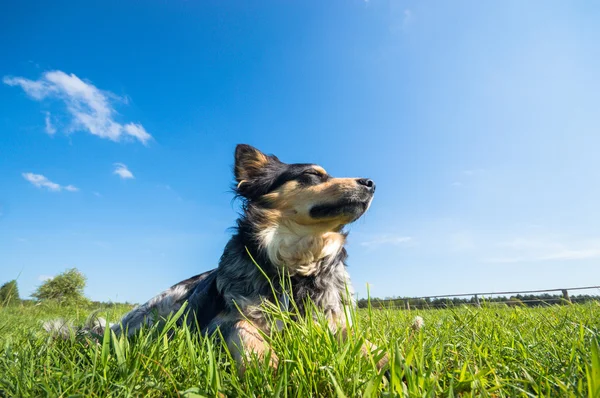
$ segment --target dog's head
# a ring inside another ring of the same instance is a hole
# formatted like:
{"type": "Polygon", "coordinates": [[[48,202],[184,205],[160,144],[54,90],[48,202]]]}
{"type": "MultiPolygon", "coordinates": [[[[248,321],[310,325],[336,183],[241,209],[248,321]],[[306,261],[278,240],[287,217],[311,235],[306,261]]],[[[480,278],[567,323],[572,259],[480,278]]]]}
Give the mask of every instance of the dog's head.
{"type": "Polygon", "coordinates": [[[375,190],[375,184],[372,180],[364,178],[333,178],[322,167],[312,164],[285,164],[273,155],[267,155],[252,146],[241,144],[235,150],[235,168],[234,172],[237,184],[235,189],[237,194],[245,199],[247,203],[262,210],[274,222],[291,222],[320,232],[339,231],[343,226],[356,220],[364,214],[371,204],[375,190]]]}

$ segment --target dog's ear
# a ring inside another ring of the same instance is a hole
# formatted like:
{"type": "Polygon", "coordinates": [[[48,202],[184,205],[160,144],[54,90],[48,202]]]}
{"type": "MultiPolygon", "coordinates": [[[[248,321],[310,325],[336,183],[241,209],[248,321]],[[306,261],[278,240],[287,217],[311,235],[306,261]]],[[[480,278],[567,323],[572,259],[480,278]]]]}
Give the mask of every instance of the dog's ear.
{"type": "Polygon", "coordinates": [[[236,180],[239,184],[243,181],[251,180],[258,176],[263,168],[266,167],[269,162],[271,157],[264,154],[257,149],[249,145],[244,144],[240,144],[236,146],[235,155],[235,165],[234,172],[236,180]]]}

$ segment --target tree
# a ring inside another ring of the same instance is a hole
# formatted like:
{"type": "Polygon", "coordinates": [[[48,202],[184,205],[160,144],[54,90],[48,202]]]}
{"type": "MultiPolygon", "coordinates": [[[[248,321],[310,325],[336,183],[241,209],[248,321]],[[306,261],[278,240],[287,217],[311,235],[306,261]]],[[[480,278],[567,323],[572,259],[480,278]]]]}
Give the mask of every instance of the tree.
{"type": "Polygon", "coordinates": [[[83,294],[83,290],[86,284],[86,277],[79,271],[75,268],[71,268],[49,280],[48,280],[38,287],[32,296],[41,301],[55,301],[61,303],[66,303],[68,304],[88,301],[83,294]]]}
{"type": "Polygon", "coordinates": [[[16,280],[12,280],[7,282],[0,287],[0,306],[4,306],[17,303],[20,301],[19,296],[18,288],[16,280]]]}

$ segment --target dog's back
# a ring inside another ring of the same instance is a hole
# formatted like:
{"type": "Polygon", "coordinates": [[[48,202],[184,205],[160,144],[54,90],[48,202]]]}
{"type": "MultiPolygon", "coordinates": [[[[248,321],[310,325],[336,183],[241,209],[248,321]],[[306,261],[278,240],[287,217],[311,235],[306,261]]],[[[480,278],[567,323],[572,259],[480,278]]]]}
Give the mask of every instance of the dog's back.
{"type": "Polygon", "coordinates": [[[119,323],[112,326],[113,330],[118,333],[125,332],[129,335],[133,334],[143,326],[151,326],[157,321],[164,319],[178,311],[184,303],[187,303],[186,314],[181,320],[186,319],[189,326],[202,330],[207,327],[214,317],[224,309],[224,302],[223,298],[216,289],[216,268],[180,282],[150,300],[144,304],[135,308],[126,314],[119,323]]]}

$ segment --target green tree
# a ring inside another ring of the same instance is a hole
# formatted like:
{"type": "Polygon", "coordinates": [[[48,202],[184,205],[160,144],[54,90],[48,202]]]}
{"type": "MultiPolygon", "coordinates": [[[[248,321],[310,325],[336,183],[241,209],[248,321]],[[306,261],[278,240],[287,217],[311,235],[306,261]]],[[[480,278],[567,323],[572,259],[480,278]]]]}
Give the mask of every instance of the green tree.
{"type": "Polygon", "coordinates": [[[58,275],[39,286],[32,296],[41,301],[54,301],[68,304],[86,302],[87,300],[83,294],[86,283],[86,277],[79,271],[75,268],[71,268],[58,275]]]}
{"type": "Polygon", "coordinates": [[[0,306],[4,306],[12,304],[16,304],[20,302],[18,288],[16,280],[12,280],[7,282],[0,287],[0,306]]]}

